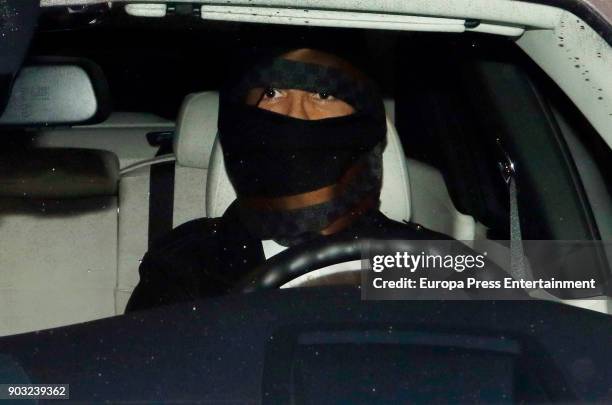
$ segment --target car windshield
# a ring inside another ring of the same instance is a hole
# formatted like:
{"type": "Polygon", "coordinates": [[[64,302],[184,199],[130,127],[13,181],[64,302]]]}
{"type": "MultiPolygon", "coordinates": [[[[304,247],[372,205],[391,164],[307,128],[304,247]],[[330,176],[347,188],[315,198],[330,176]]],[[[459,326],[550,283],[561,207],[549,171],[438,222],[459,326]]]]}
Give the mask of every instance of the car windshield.
{"type": "MultiPolygon", "coordinates": [[[[90,347],[98,365],[119,346],[155,365],[156,355],[181,362],[188,357],[173,336],[189,339],[204,330],[221,340],[207,343],[209,360],[221,363],[227,354],[223,339],[249,339],[228,325],[251,324],[254,336],[265,336],[267,370],[284,383],[256,382],[277,403],[285,386],[304,404],[321,394],[340,402],[368,403],[400,391],[383,386],[385,379],[408,378],[401,359],[407,358],[442,379],[437,363],[477,369],[476,375],[490,375],[490,393],[473,380],[462,388],[446,379],[443,401],[498,403],[504,399],[549,402],[543,387],[558,376],[553,372],[538,383],[527,370],[535,356],[521,337],[495,329],[503,324],[536,328],[555,335],[571,329],[583,313],[589,322],[609,322],[612,311],[612,148],[600,109],[609,94],[610,46],[586,58],[574,50],[574,33],[564,24],[554,34],[554,48],[572,70],[554,69],[535,58],[529,26],[507,25],[478,19],[371,14],[354,10],[328,24],[323,11],[268,7],[266,13],[256,7],[238,19],[236,10],[210,5],[210,20],[193,17],[201,10],[193,3],[152,3],[43,8],[27,34],[14,40],[24,48],[18,62],[2,78],[0,110],[0,288],[0,333],[14,349],[20,382],[43,385],[51,382],[71,384],[76,399],[91,399],[84,391],[86,374],[102,384],[107,369],[53,373],[26,348],[28,339],[65,333],[57,348],[90,347]],[[416,327],[428,319],[453,319],[452,307],[482,316],[480,326],[465,318],[456,326],[416,327]],[[380,377],[362,369],[356,360],[364,347],[376,354],[367,360],[380,365],[380,377]],[[132,340],[149,333],[156,337],[140,346],[132,340]],[[583,101],[579,91],[592,92],[592,101],[583,101]],[[204,322],[196,334],[189,322],[204,322]],[[572,311],[552,322],[556,311],[572,311]],[[395,29],[400,22],[419,29],[395,29]],[[465,399],[468,388],[481,394],[465,399]],[[90,346],[86,330],[96,331],[90,346]],[[102,351],[107,335],[114,343],[102,351]],[[354,386],[368,387],[359,397],[354,386]],[[287,343],[271,347],[270,338],[287,343]],[[291,381],[280,371],[292,369],[291,381]],[[338,384],[328,387],[325,374],[338,384]]],[[[585,381],[597,371],[595,347],[589,357],[565,359],[576,373],[562,378],[573,387],[574,401],[590,386],[585,381]]],[[[422,376],[405,383],[399,397],[434,402],[432,383],[422,376]]],[[[0,19],[21,24],[14,3],[0,0],[0,19]]],[[[128,389],[96,399],[143,400],[128,389]]],[[[203,396],[158,395],[156,400],[201,400],[203,396]]],[[[0,44],[0,52],[15,56],[20,52],[0,44]]],[[[575,344],[589,345],[590,337],[576,336],[575,344]]],[[[538,368],[557,358],[548,351],[538,368]]],[[[227,380],[238,386],[240,370],[227,380]]],[[[0,372],[0,389],[10,382],[0,372]]]]}

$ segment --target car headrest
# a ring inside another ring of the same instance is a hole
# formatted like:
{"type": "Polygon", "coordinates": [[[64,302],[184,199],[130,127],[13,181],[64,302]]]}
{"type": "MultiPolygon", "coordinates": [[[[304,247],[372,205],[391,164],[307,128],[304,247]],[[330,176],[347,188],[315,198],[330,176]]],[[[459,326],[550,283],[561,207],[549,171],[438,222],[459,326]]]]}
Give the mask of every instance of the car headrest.
{"type": "MultiPolygon", "coordinates": [[[[387,145],[383,155],[383,182],[381,194],[381,211],[390,218],[398,221],[409,220],[411,215],[410,192],[410,187],[406,159],[398,134],[392,122],[387,117],[387,145]]],[[[237,197],[226,172],[223,159],[223,153],[219,142],[215,138],[208,166],[208,171],[206,197],[206,212],[208,217],[220,217],[229,205],[237,197]]],[[[213,111],[218,111],[218,107],[213,111]]],[[[216,126],[214,132],[216,135],[216,126]]]]}
{"type": "Polygon", "coordinates": [[[203,169],[208,167],[213,144],[216,137],[217,129],[217,122],[219,105],[218,98],[218,92],[211,92],[192,93],[186,97],[179,112],[174,140],[173,147],[177,162],[181,166],[199,168],[203,169]]]}
{"type": "Polygon", "coordinates": [[[67,199],[117,195],[117,190],[120,173],[119,160],[115,154],[108,151],[88,149],[64,148],[36,148],[17,151],[6,151],[0,158],[0,197],[36,199],[67,199]]]}

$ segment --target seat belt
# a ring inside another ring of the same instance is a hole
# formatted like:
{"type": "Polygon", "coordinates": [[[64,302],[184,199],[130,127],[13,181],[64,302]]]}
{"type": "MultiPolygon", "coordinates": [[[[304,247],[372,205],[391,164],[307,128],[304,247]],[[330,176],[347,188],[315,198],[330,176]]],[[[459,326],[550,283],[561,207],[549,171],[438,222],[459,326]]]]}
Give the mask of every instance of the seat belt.
{"type": "MultiPolygon", "coordinates": [[[[151,248],[154,243],[161,237],[173,229],[174,194],[175,178],[175,161],[170,161],[152,165],[150,168],[149,203],[148,247],[151,248]]],[[[172,138],[173,132],[156,133],[147,134],[150,143],[154,142],[160,145],[155,157],[173,153],[172,144],[172,138]],[[153,142],[154,136],[149,135],[157,136],[153,142]]]]}
{"type": "Polygon", "coordinates": [[[517,279],[531,280],[530,272],[527,268],[524,259],[525,259],[520,224],[520,220],[518,208],[517,190],[515,177],[513,175],[510,179],[508,184],[510,197],[510,253],[511,257],[510,266],[511,275],[517,279]]]}
{"type": "Polygon", "coordinates": [[[510,237],[510,274],[514,279],[532,280],[533,278],[531,271],[525,261],[524,251],[518,206],[518,201],[516,179],[516,171],[515,164],[501,145],[498,138],[497,143],[504,156],[503,160],[499,162],[499,167],[503,178],[508,187],[509,195],[509,215],[510,237]]]}

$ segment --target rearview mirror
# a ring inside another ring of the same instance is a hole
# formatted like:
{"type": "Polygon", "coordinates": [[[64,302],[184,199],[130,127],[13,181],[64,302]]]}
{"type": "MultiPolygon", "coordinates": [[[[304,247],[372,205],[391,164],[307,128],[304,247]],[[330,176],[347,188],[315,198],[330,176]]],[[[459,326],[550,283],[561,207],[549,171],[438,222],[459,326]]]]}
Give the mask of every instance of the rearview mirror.
{"type": "MultiPolygon", "coordinates": [[[[105,114],[108,107],[105,103],[104,97],[100,97],[100,77],[96,77],[92,82],[91,66],[84,67],[78,64],[62,63],[57,62],[23,67],[15,80],[5,111],[0,117],[0,125],[21,126],[81,124],[104,119],[95,119],[105,114]]],[[[98,75],[102,75],[96,65],[94,69],[98,75]]]]}

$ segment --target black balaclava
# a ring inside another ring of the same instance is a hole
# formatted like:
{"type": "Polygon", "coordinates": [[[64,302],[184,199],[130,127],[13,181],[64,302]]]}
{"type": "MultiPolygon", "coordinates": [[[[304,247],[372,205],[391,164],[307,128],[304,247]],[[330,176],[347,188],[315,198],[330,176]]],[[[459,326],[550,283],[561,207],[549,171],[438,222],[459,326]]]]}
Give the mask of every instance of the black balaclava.
{"type": "Polygon", "coordinates": [[[378,206],[382,179],[382,153],[385,145],[386,121],[382,99],[374,84],[340,68],[276,57],[261,61],[240,78],[221,92],[219,118],[219,132],[227,173],[238,195],[238,212],[247,229],[255,236],[262,239],[272,239],[285,246],[291,246],[319,235],[328,235],[343,229],[366,211],[378,206]],[[347,116],[314,120],[302,120],[262,109],[246,103],[246,94],[254,88],[264,92],[266,88],[293,89],[329,94],[351,105],[356,112],[347,116]]]}

